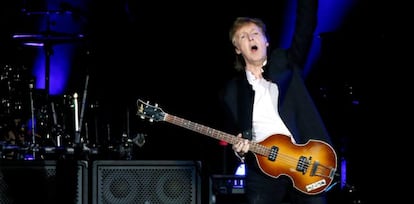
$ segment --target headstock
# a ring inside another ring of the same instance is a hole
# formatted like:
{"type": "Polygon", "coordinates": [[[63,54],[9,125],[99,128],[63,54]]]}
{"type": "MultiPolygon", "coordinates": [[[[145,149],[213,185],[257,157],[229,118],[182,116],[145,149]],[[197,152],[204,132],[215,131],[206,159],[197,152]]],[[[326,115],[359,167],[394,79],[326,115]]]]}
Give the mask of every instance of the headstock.
{"type": "Polygon", "coordinates": [[[152,105],[148,103],[150,102],[144,102],[143,100],[139,99],[137,101],[137,115],[139,115],[141,119],[147,119],[151,122],[156,121],[164,121],[165,115],[166,114],[159,106],[158,108],[158,104],[152,105]]]}

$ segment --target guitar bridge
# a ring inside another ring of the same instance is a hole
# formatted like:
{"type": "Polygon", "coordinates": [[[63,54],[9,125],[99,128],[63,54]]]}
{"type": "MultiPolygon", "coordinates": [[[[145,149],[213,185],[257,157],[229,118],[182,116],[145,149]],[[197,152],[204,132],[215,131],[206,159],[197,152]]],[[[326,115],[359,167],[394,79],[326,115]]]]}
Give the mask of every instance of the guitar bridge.
{"type": "Polygon", "coordinates": [[[298,161],[298,163],[296,167],[296,170],[300,172],[302,172],[302,174],[305,174],[309,166],[310,162],[311,159],[307,159],[306,157],[302,156],[301,156],[298,161]]]}
{"type": "Polygon", "coordinates": [[[271,146],[270,152],[268,156],[268,159],[272,161],[275,161],[278,153],[279,148],[275,146],[273,146],[272,148],[271,146]]]}

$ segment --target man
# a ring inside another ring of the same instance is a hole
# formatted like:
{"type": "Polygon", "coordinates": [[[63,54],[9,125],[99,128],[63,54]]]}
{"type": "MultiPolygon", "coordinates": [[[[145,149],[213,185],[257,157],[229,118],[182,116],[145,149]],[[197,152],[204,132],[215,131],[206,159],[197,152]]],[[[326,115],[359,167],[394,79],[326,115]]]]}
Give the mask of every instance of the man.
{"type": "MultiPolygon", "coordinates": [[[[266,31],[266,26],[263,21],[257,18],[240,17],[235,20],[229,32],[229,36],[237,55],[235,67],[240,72],[234,79],[230,80],[221,93],[223,103],[227,118],[228,131],[245,138],[231,146],[235,153],[246,165],[246,195],[250,204],[264,204],[268,203],[277,204],[287,200],[293,204],[321,204],[326,203],[325,193],[307,194],[295,189],[291,179],[284,176],[273,177],[266,174],[251,151],[251,142],[261,142],[274,135],[284,135],[294,144],[304,144],[311,139],[318,140],[330,147],[330,138],[322,120],[305,86],[302,73],[312,41],[317,19],[317,12],[318,2],[314,0],[299,0],[297,6],[297,13],[295,32],[291,46],[287,49],[276,49],[268,56],[269,43],[266,31]]],[[[277,159],[281,160],[282,155],[278,155],[277,159]]],[[[336,163],[336,154],[332,156],[336,163]]]]}

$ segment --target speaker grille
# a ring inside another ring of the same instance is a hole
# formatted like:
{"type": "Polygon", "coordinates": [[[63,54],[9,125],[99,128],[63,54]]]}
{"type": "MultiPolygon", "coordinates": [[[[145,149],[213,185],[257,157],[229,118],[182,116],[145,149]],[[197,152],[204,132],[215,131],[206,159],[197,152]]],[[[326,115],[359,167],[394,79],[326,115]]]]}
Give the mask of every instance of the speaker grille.
{"type": "Polygon", "coordinates": [[[64,161],[60,162],[54,161],[25,161],[13,160],[7,161],[2,160],[0,163],[0,204],[33,203],[79,203],[77,204],[87,203],[87,165],[86,161],[78,161],[74,162],[70,161],[64,161]]]}
{"type": "Polygon", "coordinates": [[[189,204],[198,203],[200,188],[200,183],[199,176],[197,172],[198,168],[196,162],[178,161],[94,161],[93,179],[94,189],[93,203],[106,204],[120,204],[139,203],[148,204],[152,203],[175,204],[189,204]]]}

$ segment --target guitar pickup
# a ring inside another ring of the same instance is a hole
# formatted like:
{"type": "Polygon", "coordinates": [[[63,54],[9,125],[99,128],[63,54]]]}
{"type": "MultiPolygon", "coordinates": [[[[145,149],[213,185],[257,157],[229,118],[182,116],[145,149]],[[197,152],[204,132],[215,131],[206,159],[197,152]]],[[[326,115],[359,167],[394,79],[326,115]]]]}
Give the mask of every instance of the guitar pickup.
{"type": "Polygon", "coordinates": [[[272,161],[275,161],[278,153],[279,148],[275,146],[273,146],[270,150],[270,152],[268,156],[268,159],[272,161]]]}
{"type": "Polygon", "coordinates": [[[303,173],[304,174],[305,174],[309,166],[310,162],[311,161],[306,158],[307,157],[301,156],[298,161],[298,163],[296,169],[298,171],[303,173]]]}

